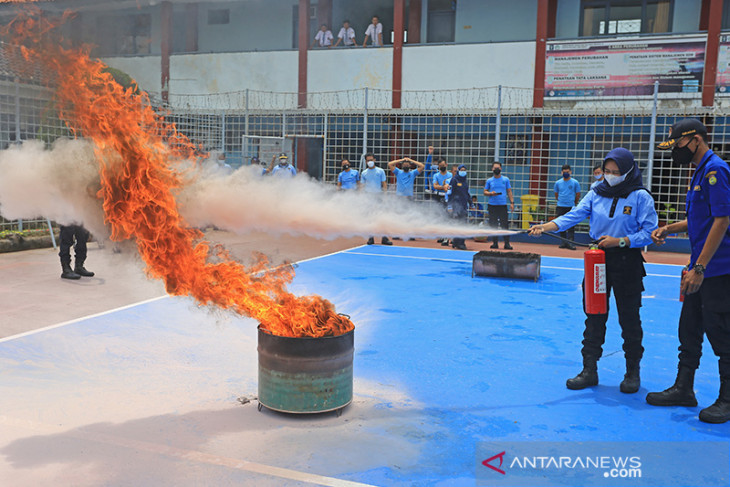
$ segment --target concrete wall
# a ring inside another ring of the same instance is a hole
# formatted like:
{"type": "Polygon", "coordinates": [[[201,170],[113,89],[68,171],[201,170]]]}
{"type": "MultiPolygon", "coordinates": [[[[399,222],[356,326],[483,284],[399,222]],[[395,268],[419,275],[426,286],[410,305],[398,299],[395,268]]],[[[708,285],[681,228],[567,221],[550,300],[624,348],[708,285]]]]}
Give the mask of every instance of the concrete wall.
{"type": "Polygon", "coordinates": [[[139,56],[137,57],[126,57],[104,58],[102,61],[112,67],[122,70],[136,80],[140,88],[151,93],[159,93],[161,90],[161,60],[160,56],[139,56]]]}
{"type": "Polygon", "coordinates": [[[357,48],[310,51],[308,59],[308,88],[310,92],[325,91],[336,91],[369,88],[388,90],[392,89],[392,63],[393,49],[385,46],[384,48],[357,48]]]}
{"type": "MultiPolygon", "coordinates": [[[[450,46],[408,46],[404,48],[403,67],[403,89],[407,91],[416,90],[446,90],[500,86],[531,88],[533,79],[535,42],[518,42],[511,43],[473,44],[450,46]],[[520,64],[515,59],[526,60],[520,64]]],[[[208,94],[250,90],[285,92],[297,92],[298,59],[296,51],[276,51],[272,52],[252,52],[172,55],[171,59],[170,92],[177,94],[208,94]]],[[[310,92],[341,91],[365,88],[390,90],[392,86],[392,48],[360,48],[310,51],[308,63],[308,86],[310,92]]],[[[156,56],[107,58],[105,62],[130,74],[144,90],[156,93],[160,91],[160,58],[156,56]]]]}
{"type": "Polygon", "coordinates": [[[516,87],[532,88],[534,75],[535,41],[525,42],[457,45],[453,46],[413,46],[404,48],[403,65],[403,90],[442,90],[490,87],[501,85],[516,87]]]}
{"type": "Polygon", "coordinates": [[[497,42],[530,40],[535,38],[537,13],[537,0],[512,0],[508,2],[502,2],[478,0],[458,0],[457,5],[455,27],[455,42],[497,42]]]}
{"type": "Polygon", "coordinates": [[[230,2],[199,2],[199,52],[225,52],[249,50],[271,50],[292,49],[293,31],[293,7],[298,4],[298,0],[281,0],[269,1],[260,0],[248,2],[244,5],[230,2]],[[230,24],[208,25],[208,10],[223,9],[230,9],[230,24]]]}

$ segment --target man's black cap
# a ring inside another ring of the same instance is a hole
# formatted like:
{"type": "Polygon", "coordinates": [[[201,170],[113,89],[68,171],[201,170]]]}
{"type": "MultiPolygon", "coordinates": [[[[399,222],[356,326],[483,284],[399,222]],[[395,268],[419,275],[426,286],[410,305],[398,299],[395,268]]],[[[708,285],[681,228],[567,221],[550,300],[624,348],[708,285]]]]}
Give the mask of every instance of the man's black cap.
{"type": "Polygon", "coordinates": [[[659,144],[657,148],[664,150],[672,148],[678,139],[682,137],[698,134],[703,135],[707,135],[707,130],[704,124],[697,119],[693,118],[686,118],[677,122],[672,126],[669,139],[659,144]]]}

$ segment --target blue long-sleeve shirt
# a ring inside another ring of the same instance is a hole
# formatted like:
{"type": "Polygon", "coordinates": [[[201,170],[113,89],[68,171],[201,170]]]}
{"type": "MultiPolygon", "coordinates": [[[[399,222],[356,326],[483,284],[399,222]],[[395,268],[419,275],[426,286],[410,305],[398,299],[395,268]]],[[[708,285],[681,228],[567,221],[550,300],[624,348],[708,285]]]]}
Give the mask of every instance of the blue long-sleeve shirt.
{"type": "Polygon", "coordinates": [[[625,198],[618,198],[612,218],[610,212],[614,198],[598,196],[592,189],[570,212],[553,220],[560,232],[577,224],[586,218],[590,218],[590,229],[589,233],[592,239],[596,240],[604,235],[618,238],[628,237],[630,241],[630,247],[636,248],[651,244],[651,232],[658,227],[658,218],[652,197],[647,191],[641,190],[634,191],[625,198]]]}

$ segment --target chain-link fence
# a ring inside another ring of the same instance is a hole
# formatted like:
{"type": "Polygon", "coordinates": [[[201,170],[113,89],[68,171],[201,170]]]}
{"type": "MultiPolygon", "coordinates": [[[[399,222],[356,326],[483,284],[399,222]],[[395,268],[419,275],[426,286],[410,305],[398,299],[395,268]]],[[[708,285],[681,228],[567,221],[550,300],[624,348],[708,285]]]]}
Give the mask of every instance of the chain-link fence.
{"type": "MultiPolygon", "coordinates": [[[[406,156],[425,163],[429,145],[435,147],[435,156],[444,157],[450,165],[466,164],[472,193],[486,207],[487,199],[483,194],[484,183],[491,174],[492,162],[501,161],[504,175],[510,179],[517,209],[510,214],[512,227],[526,227],[530,222],[547,220],[555,214],[554,183],[559,179],[563,164],[570,164],[584,195],[593,181],[592,170],[610,149],[621,146],[632,150],[656,199],[660,220],[670,222],[684,218],[684,197],[689,179],[689,168],[672,166],[668,154],[652,150],[655,142],[662,139],[673,122],[686,116],[699,116],[709,128],[712,147],[723,157],[730,152],[730,139],[724,115],[684,103],[668,109],[647,98],[612,99],[609,105],[600,101],[582,101],[536,109],[525,106],[532,95],[531,90],[497,87],[481,89],[402,93],[405,109],[386,109],[391,96],[380,89],[308,94],[308,103],[315,108],[296,109],[296,94],[245,91],[218,95],[173,95],[166,110],[168,120],[175,123],[179,131],[207,150],[222,151],[233,168],[254,163],[268,165],[275,154],[287,151],[300,169],[328,184],[335,184],[342,159],[349,159],[355,167],[363,168],[365,153],[372,152],[382,168],[388,161],[406,156]]],[[[40,138],[48,142],[69,133],[55,113],[51,90],[19,79],[8,67],[0,76],[0,143],[3,149],[21,140],[40,138]]],[[[428,166],[425,174],[416,179],[417,200],[428,196],[433,170],[428,166]]],[[[0,230],[17,228],[18,223],[1,220],[0,230]]],[[[46,221],[40,217],[32,224],[43,225],[46,221]]]]}

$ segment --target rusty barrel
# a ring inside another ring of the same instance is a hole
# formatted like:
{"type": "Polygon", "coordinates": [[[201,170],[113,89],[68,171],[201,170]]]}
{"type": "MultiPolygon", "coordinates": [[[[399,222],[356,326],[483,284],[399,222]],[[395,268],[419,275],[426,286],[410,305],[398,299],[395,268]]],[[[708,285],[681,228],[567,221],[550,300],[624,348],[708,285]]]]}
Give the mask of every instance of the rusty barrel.
{"type": "Polygon", "coordinates": [[[338,410],[345,407],[352,401],[353,389],[354,330],[338,336],[297,338],[277,336],[258,326],[258,402],[270,410],[289,413],[317,413],[338,410]]]}

